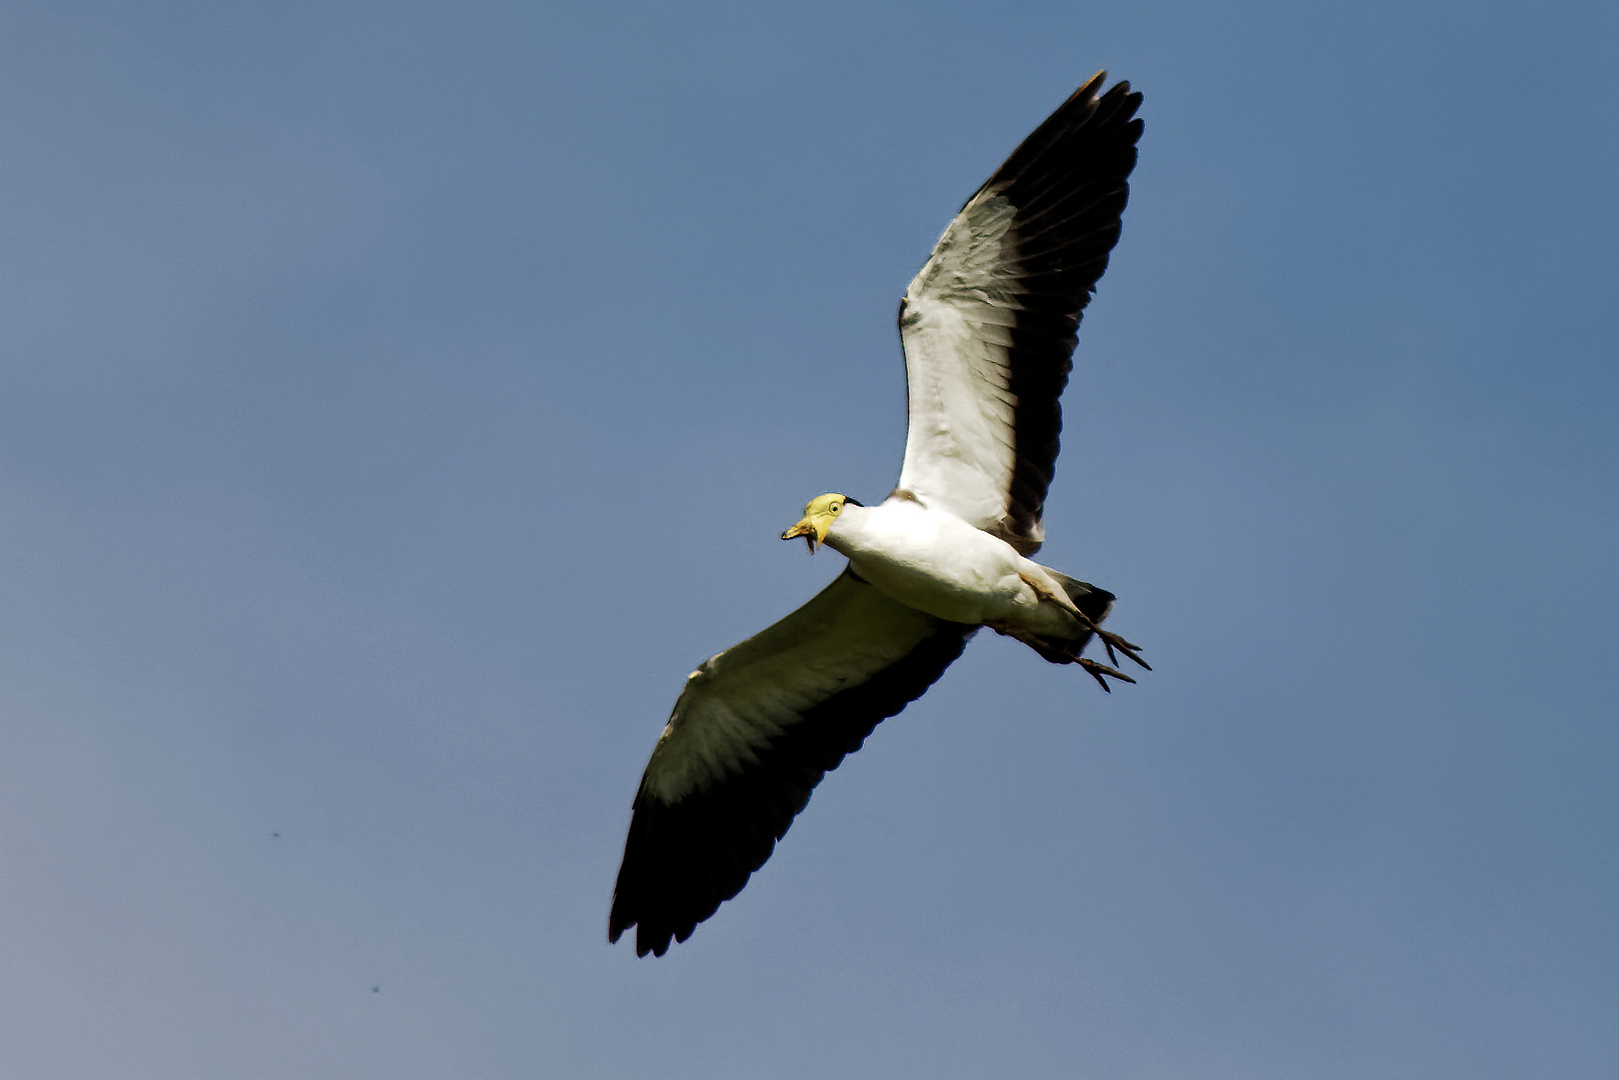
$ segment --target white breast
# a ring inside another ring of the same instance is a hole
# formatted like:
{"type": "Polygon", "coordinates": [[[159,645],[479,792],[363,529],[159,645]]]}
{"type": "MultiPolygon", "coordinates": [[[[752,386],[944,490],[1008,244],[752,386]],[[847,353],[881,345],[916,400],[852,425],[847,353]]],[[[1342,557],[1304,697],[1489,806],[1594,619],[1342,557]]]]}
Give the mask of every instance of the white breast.
{"type": "Polygon", "coordinates": [[[909,500],[893,499],[877,507],[846,506],[828,533],[827,544],[848,557],[855,572],[898,601],[939,618],[973,624],[1004,617],[1027,587],[1018,574],[1023,560],[1007,543],[980,530],[947,511],[931,509],[909,500]]]}

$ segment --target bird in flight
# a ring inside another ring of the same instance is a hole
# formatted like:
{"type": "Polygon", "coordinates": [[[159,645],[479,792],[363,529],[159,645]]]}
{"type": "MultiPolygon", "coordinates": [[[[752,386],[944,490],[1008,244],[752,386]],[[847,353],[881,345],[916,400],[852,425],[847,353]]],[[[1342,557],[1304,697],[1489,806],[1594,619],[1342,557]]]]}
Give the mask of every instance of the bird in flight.
{"type": "Polygon", "coordinates": [[[1086,82],[1022,143],[955,216],[900,302],[899,321],[907,373],[909,427],[898,485],[880,505],[869,507],[837,492],[816,496],[782,539],[804,538],[811,552],[823,543],[849,559],[841,575],[799,609],[760,633],[707,660],[689,675],[640,782],[610,914],[609,941],[635,926],[637,955],[664,955],[673,940],[683,942],[764,864],[825,773],[939,678],[981,626],[1014,637],[1052,663],[1078,665],[1109,691],[1108,679],[1135,681],[1117,668],[1120,654],[1145,669],[1136,646],[1101,627],[1114,595],[1030,560],[1043,541],[1042,511],[1059,446],[1060,395],[1068,380],[1078,324],[1117,240],[1143,125],[1135,115],[1142,97],[1122,81],[1103,92],[1104,71],[1086,82]],[[1108,663],[1081,654],[1099,641],[1108,663]]]}

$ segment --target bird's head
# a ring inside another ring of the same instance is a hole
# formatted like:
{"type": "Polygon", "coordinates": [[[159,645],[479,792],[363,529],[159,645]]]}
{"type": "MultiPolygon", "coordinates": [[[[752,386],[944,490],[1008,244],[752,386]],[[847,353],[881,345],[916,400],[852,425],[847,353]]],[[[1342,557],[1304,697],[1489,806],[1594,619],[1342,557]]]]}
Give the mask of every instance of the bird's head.
{"type": "Polygon", "coordinates": [[[803,536],[811,553],[815,551],[818,544],[824,543],[831,526],[847,504],[854,502],[841,494],[829,493],[818,496],[806,505],[803,518],[781,535],[783,540],[803,536]]]}

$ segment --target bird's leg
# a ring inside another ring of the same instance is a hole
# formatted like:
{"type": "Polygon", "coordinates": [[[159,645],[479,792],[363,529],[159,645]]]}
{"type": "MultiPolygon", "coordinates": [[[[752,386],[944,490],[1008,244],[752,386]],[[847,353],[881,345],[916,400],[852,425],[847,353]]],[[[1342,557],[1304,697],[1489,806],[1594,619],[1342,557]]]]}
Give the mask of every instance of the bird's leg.
{"type": "Polygon", "coordinates": [[[1037,579],[1019,571],[1018,576],[1035,594],[1039,600],[1052,602],[1065,609],[1072,612],[1077,610],[1071,600],[1065,595],[1053,591],[1037,579]]]}

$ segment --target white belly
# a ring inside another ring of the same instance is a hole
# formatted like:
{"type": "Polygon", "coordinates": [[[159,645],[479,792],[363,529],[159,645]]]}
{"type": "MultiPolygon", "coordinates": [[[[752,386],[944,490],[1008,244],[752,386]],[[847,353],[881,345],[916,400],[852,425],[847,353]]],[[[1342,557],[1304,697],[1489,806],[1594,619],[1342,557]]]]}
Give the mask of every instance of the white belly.
{"type": "Polygon", "coordinates": [[[897,500],[873,508],[849,508],[828,533],[827,544],[849,557],[854,572],[898,601],[942,619],[975,624],[1008,617],[1014,610],[1039,602],[1019,572],[1026,566],[1033,567],[1006,543],[947,513],[928,510],[915,503],[897,500]]]}

